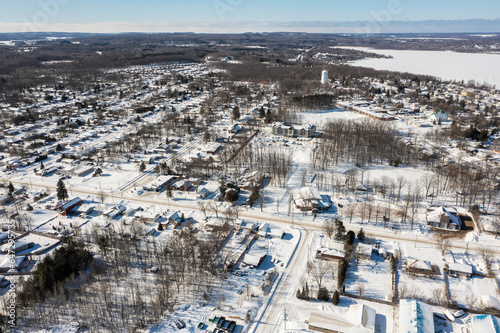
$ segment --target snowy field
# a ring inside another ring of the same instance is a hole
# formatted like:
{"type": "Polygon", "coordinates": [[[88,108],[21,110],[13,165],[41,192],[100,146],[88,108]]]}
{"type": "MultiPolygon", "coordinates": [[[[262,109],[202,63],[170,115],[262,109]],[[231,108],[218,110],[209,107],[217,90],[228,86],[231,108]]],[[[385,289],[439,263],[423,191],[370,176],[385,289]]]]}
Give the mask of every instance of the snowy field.
{"type": "Polygon", "coordinates": [[[357,66],[374,68],[378,70],[386,70],[436,76],[446,80],[452,80],[463,81],[474,80],[481,84],[485,82],[500,87],[500,68],[498,64],[500,61],[500,55],[492,54],[482,54],[460,53],[445,51],[422,51],[400,50],[382,50],[360,47],[345,47],[394,57],[390,59],[381,58],[375,59],[365,59],[353,62],[352,64],[357,66]]]}

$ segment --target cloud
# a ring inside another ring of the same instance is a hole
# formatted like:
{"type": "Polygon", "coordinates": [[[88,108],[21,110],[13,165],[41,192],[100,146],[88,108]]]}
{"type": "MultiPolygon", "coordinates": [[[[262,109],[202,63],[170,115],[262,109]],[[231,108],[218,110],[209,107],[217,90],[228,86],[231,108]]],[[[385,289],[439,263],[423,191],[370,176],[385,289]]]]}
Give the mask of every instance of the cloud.
{"type": "Polygon", "coordinates": [[[440,20],[418,21],[292,21],[288,22],[278,21],[216,22],[167,22],[155,23],[123,22],[101,22],[81,24],[65,23],[52,24],[18,23],[6,23],[0,22],[0,32],[74,32],[107,33],[140,32],[146,33],[165,32],[227,33],[260,32],[298,32],[321,33],[459,33],[500,32],[500,19],[491,20],[477,19],[470,19],[466,20],[440,20]]]}

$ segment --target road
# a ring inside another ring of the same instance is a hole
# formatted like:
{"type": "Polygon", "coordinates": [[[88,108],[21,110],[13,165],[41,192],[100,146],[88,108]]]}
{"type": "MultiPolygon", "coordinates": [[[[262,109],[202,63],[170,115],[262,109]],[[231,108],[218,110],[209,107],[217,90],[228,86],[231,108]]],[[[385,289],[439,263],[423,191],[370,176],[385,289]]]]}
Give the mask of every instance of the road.
{"type": "Polygon", "coordinates": [[[308,258],[309,245],[312,239],[313,233],[306,229],[301,229],[301,240],[288,265],[272,296],[272,297],[262,315],[255,323],[252,332],[278,332],[282,322],[284,311],[295,296],[302,274],[302,268],[306,265],[308,258]]]}

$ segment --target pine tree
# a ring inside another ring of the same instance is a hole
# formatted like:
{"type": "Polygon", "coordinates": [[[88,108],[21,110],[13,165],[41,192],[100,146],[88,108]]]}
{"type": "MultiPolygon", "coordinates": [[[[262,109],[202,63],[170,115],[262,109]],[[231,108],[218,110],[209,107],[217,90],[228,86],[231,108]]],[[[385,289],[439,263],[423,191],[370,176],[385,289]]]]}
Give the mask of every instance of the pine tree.
{"type": "Polygon", "coordinates": [[[340,300],[339,292],[336,289],[335,291],[332,298],[332,302],[334,305],[338,305],[340,300]]]}
{"type": "Polygon", "coordinates": [[[265,118],[266,114],[264,109],[262,106],[259,111],[259,116],[261,119],[265,118]]]}
{"type": "Polygon", "coordinates": [[[364,228],[361,228],[358,233],[357,236],[357,237],[359,240],[359,241],[363,242],[365,238],[365,233],[363,229],[364,228]]]}
{"type": "Polygon", "coordinates": [[[14,186],[13,186],[12,182],[9,182],[8,189],[10,195],[12,195],[15,190],[14,186]]]}
{"type": "Polygon", "coordinates": [[[64,183],[60,178],[58,182],[57,185],[57,196],[58,200],[63,201],[67,200],[68,198],[68,193],[64,183]]]}
{"type": "Polygon", "coordinates": [[[146,166],[144,162],[145,161],[142,161],[140,166],[139,169],[140,172],[144,172],[146,168],[146,166]]]}
{"type": "Polygon", "coordinates": [[[240,111],[238,106],[235,106],[233,109],[232,114],[233,120],[237,120],[239,119],[241,115],[240,116],[240,111]]]}
{"type": "Polygon", "coordinates": [[[44,162],[41,162],[40,169],[43,170],[45,169],[45,167],[43,163],[44,162]]]}
{"type": "Polygon", "coordinates": [[[328,301],[329,299],[329,295],[328,290],[324,287],[320,287],[317,294],[317,299],[323,301],[328,301]]]}

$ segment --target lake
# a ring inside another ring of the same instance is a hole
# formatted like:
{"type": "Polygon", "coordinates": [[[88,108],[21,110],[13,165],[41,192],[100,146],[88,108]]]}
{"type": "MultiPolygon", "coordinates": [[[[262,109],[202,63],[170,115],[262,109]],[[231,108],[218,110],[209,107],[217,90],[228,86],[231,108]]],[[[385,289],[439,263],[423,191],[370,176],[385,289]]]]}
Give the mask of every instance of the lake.
{"type": "Polygon", "coordinates": [[[500,88],[500,54],[490,54],[460,53],[448,51],[424,51],[402,50],[382,50],[360,47],[341,47],[350,49],[361,50],[394,57],[390,59],[367,59],[351,62],[351,65],[373,68],[379,70],[386,70],[436,76],[444,80],[450,80],[465,81],[474,80],[478,83],[488,83],[500,88]]]}

